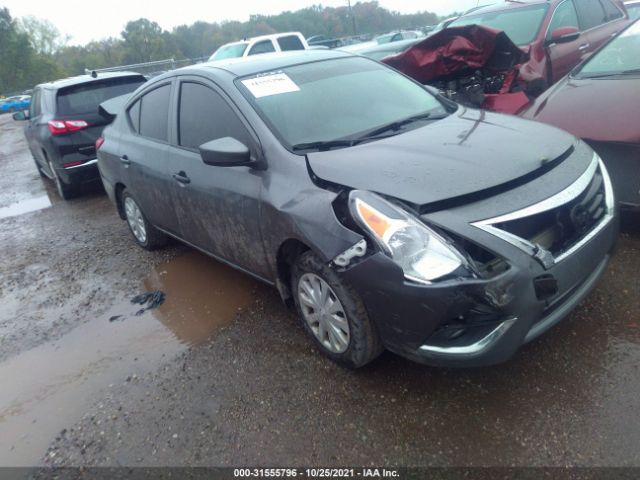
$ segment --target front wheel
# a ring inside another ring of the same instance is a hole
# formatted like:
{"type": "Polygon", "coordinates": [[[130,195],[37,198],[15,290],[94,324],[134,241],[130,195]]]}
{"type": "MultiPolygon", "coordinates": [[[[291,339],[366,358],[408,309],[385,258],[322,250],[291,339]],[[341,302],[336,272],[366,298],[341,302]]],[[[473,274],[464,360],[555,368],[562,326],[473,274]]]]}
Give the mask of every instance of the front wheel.
{"type": "Polygon", "coordinates": [[[167,236],[150,224],[142,212],[137,202],[129,192],[125,190],[122,195],[123,208],[128,226],[136,241],[140,246],[148,250],[154,250],[163,246],[167,243],[167,236]]]}
{"type": "Polygon", "coordinates": [[[383,349],[377,330],[370,319],[357,292],[343,282],[334,271],[311,252],[306,252],[299,257],[292,270],[292,286],[296,307],[305,329],[323,353],[335,362],[350,368],[357,368],[365,365],[379,356],[383,349]]]}

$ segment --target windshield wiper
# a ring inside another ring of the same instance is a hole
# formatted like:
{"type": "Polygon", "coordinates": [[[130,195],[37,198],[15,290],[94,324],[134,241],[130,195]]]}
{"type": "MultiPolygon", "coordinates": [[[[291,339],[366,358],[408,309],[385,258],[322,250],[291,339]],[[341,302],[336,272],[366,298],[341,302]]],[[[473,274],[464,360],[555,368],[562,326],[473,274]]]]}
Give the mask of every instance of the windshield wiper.
{"type": "Polygon", "coordinates": [[[305,143],[296,144],[291,147],[293,151],[312,150],[319,150],[317,151],[329,150],[333,148],[345,148],[353,146],[355,144],[355,140],[349,140],[339,139],[341,140],[320,141],[305,143]]]}
{"type": "Polygon", "coordinates": [[[357,142],[374,139],[379,136],[388,132],[392,131],[392,132],[401,130],[405,126],[420,121],[429,119],[434,120],[443,118],[447,115],[442,115],[434,116],[432,112],[421,113],[401,120],[395,121],[372,130],[357,138],[357,142]]]}
{"type": "Polygon", "coordinates": [[[597,73],[591,74],[579,74],[574,77],[580,79],[594,79],[615,77],[619,76],[640,74],[640,68],[636,69],[633,69],[621,71],[611,72],[597,73]]]}
{"type": "Polygon", "coordinates": [[[334,148],[346,148],[355,146],[366,141],[387,138],[393,135],[384,135],[388,132],[395,132],[400,130],[405,126],[409,124],[424,120],[438,120],[446,117],[448,115],[435,115],[431,112],[427,112],[396,121],[390,123],[374,129],[360,136],[353,138],[348,138],[326,141],[320,141],[296,144],[291,147],[293,151],[315,150],[320,151],[330,150],[334,148]]]}

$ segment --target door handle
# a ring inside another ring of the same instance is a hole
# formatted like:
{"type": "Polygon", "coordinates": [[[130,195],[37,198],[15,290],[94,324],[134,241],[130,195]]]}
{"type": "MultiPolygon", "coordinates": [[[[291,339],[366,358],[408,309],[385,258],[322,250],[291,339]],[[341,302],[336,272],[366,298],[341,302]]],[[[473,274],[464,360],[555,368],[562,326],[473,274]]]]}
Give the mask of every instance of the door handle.
{"type": "Polygon", "coordinates": [[[584,44],[578,47],[579,51],[585,51],[591,47],[591,45],[587,43],[588,44],[584,44]]]}
{"type": "Polygon", "coordinates": [[[185,185],[190,183],[190,179],[186,174],[185,172],[181,171],[182,172],[175,173],[172,175],[175,180],[181,184],[185,185]]]}
{"type": "Polygon", "coordinates": [[[131,161],[129,160],[127,155],[122,155],[120,158],[120,162],[126,166],[129,166],[131,163],[131,161]]]}

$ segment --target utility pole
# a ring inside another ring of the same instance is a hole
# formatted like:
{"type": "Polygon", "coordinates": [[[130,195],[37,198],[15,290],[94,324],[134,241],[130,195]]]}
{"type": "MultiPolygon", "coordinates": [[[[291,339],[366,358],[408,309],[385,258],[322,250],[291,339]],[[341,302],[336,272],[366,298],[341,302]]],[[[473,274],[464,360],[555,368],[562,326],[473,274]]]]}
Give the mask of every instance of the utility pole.
{"type": "Polygon", "coordinates": [[[354,36],[357,35],[356,20],[354,15],[353,12],[351,4],[351,0],[347,0],[348,6],[349,15],[351,18],[353,33],[354,36]]]}

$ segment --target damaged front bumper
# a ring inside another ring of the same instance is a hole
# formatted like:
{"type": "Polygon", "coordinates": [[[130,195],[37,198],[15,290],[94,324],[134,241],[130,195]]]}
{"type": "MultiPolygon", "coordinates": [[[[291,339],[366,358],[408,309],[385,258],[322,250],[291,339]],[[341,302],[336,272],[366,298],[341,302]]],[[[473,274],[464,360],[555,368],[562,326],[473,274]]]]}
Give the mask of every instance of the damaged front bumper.
{"type": "MultiPolygon", "coordinates": [[[[606,213],[567,250],[553,255],[539,256],[540,247],[523,240],[520,244],[509,237],[491,234],[496,241],[489,249],[498,250],[501,242],[520,253],[508,255],[508,247],[500,252],[501,268],[482,278],[458,278],[426,285],[407,281],[401,268],[383,253],[375,253],[363,259],[357,258],[353,265],[339,272],[358,292],[370,316],[377,326],[386,348],[405,357],[425,364],[454,367],[472,367],[492,365],[506,361],[523,345],[547,331],[568,315],[590,292],[604,273],[617,238],[618,218],[615,212],[611,183],[605,168],[595,157],[596,169],[587,170],[591,182],[584,182],[584,175],[557,197],[552,197],[540,203],[540,208],[553,212],[551,202],[562,202],[556,208],[570,208],[574,212],[583,207],[584,194],[599,200],[598,208],[606,207],[606,213]],[[580,189],[570,188],[577,185],[580,189]]],[[[535,205],[522,210],[532,222],[539,220],[535,205]]],[[[518,211],[510,216],[517,217],[518,211]]]]}

